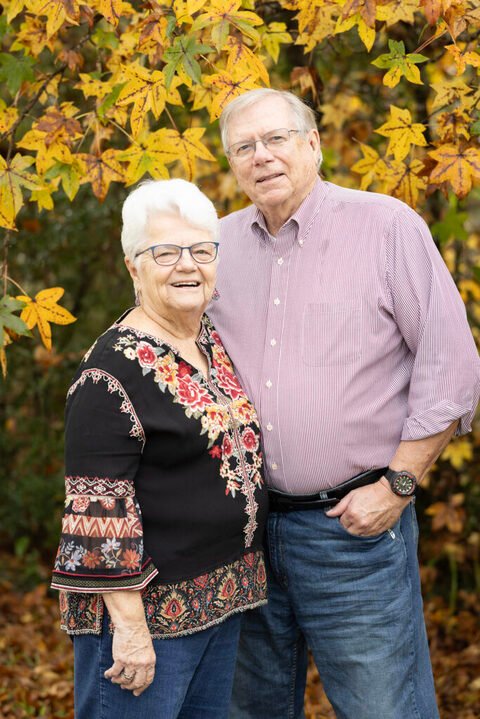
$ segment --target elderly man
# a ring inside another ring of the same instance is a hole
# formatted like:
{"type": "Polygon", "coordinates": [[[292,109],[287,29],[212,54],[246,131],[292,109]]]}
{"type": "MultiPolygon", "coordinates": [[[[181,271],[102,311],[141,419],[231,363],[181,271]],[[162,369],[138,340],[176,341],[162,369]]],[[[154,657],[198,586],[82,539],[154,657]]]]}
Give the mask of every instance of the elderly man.
{"type": "Polygon", "coordinates": [[[422,219],[404,203],[386,196],[340,188],[319,178],[320,143],[313,113],[293,94],[266,89],[250,91],[228,104],[220,120],[223,141],[233,174],[254,205],[224,218],[221,227],[222,239],[217,301],[210,307],[212,316],[241,379],[261,418],[271,509],[267,531],[269,606],[245,616],[231,717],[235,719],[282,719],[303,717],[308,645],[311,649],[329,699],[339,719],[438,719],[423,613],[416,550],[415,488],[454,433],[468,432],[479,394],[479,361],[459,295],[422,219]]]}

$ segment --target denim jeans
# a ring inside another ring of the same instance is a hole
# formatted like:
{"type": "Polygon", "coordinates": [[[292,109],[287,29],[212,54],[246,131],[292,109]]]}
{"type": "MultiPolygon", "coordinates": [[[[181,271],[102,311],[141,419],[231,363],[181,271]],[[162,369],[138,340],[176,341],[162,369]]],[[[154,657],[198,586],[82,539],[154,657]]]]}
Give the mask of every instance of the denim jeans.
{"type": "Polygon", "coordinates": [[[74,683],[75,719],[227,719],[231,694],[241,617],[237,614],[218,625],[185,637],[153,640],[157,659],[154,682],[139,697],[104,678],[103,674],[112,664],[112,638],[108,631],[105,618],[102,635],[80,635],[74,637],[74,683]]]}
{"type": "Polygon", "coordinates": [[[311,649],[325,690],[338,719],[438,719],[431,666],[424,622],[417,557],[418,528],[413,504],[409,504],[395,527],[379,536],[362,538],[350,535],[336,518],[328,518],[322,509],[270,514],[267,527],[268,605],[245,615],[243,619],[230,719],[302,719],[307,665],[307,645],[311,649]]]}

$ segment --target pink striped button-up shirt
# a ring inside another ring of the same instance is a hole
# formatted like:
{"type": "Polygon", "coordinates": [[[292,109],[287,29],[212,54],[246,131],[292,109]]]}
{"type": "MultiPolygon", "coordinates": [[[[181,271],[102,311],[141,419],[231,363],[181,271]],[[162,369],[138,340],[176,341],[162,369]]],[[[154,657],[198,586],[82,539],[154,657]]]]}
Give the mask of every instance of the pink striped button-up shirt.
{"type": "Polygon", "coordinates": [[[461,298],[423,220],[405,204],[388,196],[342,188],[319,179],[299,208],[274,237],[269,234],[262,214],[253,205],[221,220],[221,245],[217,287],[220,297],[208,309],[250,399],[254,402],[262,424],[267,482],[271,486],[292,494],[312,493],[333,486],[366,469],[388,465],[401,440],[416,440],[441,432],[459,417],[459,433],[467,433],[478,401],[480,364],[461,298]]]}

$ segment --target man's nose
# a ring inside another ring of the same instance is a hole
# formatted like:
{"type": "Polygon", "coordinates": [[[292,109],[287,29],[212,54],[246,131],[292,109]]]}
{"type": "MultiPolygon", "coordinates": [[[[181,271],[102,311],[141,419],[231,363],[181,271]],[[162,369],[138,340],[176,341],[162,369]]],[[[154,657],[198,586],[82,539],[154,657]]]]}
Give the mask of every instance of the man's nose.
{"type": "Polygon", "coordinates": [[[255,145],[254,152],[254,162],[264,162],[273,159],[273,155],[267,146],[266,147],[262,140],[257,140],[255,145]]]}

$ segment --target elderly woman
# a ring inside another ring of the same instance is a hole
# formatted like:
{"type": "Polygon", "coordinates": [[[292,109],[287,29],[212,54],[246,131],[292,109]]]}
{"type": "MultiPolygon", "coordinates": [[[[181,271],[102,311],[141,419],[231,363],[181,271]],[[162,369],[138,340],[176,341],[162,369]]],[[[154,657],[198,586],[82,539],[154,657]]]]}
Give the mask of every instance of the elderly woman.
{"type": "Polygon", "coordinates": [[[228,714],[241,612],[265,603],[265,575],[261,545],[267,502],[262,480],[258,424],[254,409],[243,392],[219,337],[203,311],[214,294],[217,259],[217,217],[212,204],[195,186],[179,179],[145,183],[129,195],[123,207],[122,242],[126,265],[133,280],[137,304],[101,335],[83,359],[68,393],[66,415],[66,505],[52,586],[61,591],[62,628],[74,637],[76,719],[220,719],[228,714]]]}

